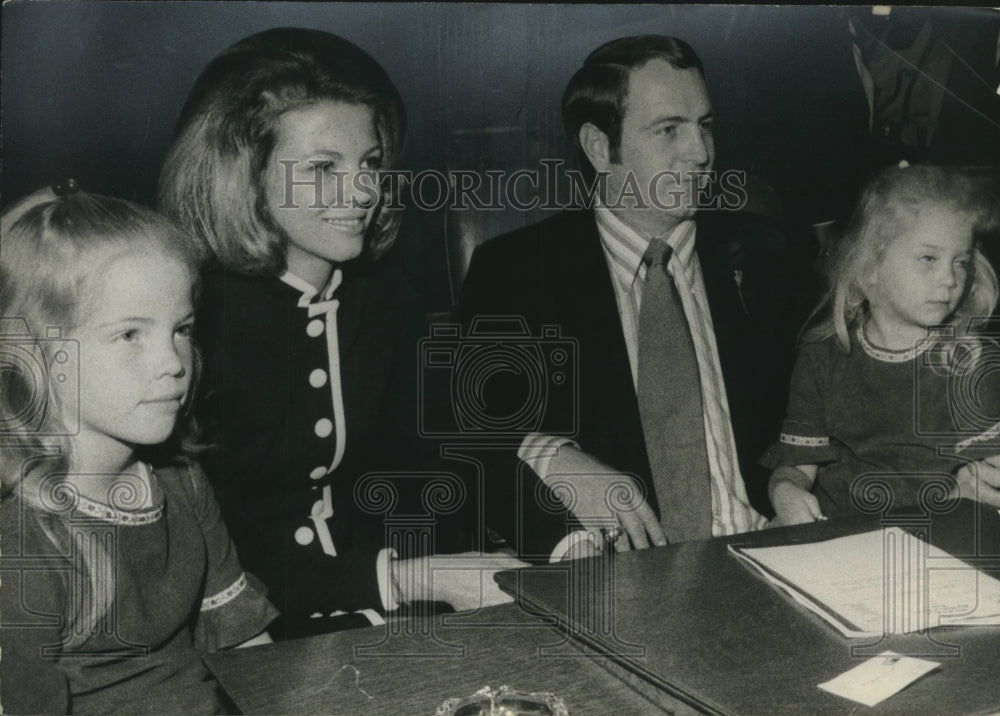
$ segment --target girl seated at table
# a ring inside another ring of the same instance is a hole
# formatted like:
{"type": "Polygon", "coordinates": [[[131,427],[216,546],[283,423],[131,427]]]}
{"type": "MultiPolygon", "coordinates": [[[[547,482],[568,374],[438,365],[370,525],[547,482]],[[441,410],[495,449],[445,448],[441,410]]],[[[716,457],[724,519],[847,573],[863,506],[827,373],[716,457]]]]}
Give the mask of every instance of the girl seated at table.
{"type": "Polygon", "coordinates": [[[768,491],[777,514],[775,524],[793,524],[861,512],[878,513],[891,508],[918,506],[929,509],[947,499],[962,497],[1000,506],[1000,471],[987,461],[972,459],[997,452],[994,426],[1000,418],[1000,388],[996,366],[1000,353],[993,342],[975,334],[975,318],[990,316],[998,299],[997,277],[974,239],[991,217],[989,208],[966,173],[954,169],[906,165],[885,170],[866,187],[829,270],[829,291],[813,315],[824,317],[806,333],[793,374],[789,402],[779,441],[763,456],[763,465],[774,468],[768,491]]]}
{"type": "Polygon", "coordinates": [[[210,489],[190,451],[190,400],[198,366],[192,338],[196,264],[184,238],[163,217],[126,201],[77,192],[69,182],[58,191],[38,191],[3,213],[0,258],[3,376],[0,391],[2,419],[0,528],[4,561],[0,613],[3,668],[1,702],[8,713],[214,713],[225,707],[220,692],[201,660],[202,651],[270,640],[264,630],[277,613],[242,571],[210,489]]]}
{"type": "MultiPolygon", "coordinates": [[[[429,524],[421,515],[437,503],[432,494],[415,495],[406,485],[428,485],[419,470],[431,460],[417,434],[418,339],[428,334],[419,305],[398,268],[380,260],[396,237],[399,214],[385,209],[390,197],[378,179],[379,168],[391,166],[402,149],[405,121],[401,97],[383,69],[367,53],[339,37],[320,31],[286,28],[266,31],[237,42],[208,65],[190,93],[160,179],[160,207],[193,235],[214,266],[206,279],[199,315],[199,341],[207,359],[199,412],[219,449],[203,458],[228,524],[248,567],[263,579],[283,616],[270,631],[277,639],[381,622],[384,613],[413,600],[446,602],[458,610],[510,600],[491,580],[493,570],[521,566],[516,559],[467,554],[451,569],[428,571],[428,550],[448,542],[447,507],[432,518],[437,534],[413,538],[411,555],[392,549],[391,525],[429,524]]],[[[458,486],[455,498],[468,501],[471,495],[458,486]]]]}

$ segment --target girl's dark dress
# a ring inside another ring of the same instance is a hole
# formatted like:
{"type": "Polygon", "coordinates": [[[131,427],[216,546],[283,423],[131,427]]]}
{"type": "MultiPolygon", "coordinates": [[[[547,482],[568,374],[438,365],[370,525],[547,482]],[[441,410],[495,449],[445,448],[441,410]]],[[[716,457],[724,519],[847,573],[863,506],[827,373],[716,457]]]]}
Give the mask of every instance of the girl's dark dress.
{"type": "Polygon", "coordinates": [[[5,498],[0,506],[4,560],[0,612],[3,668],[0,695],[6,713],[219,713],[224,707],[217,685],[202,662],[201,653],[236,645],[264,631],[277,613],[241,567],[208,484],[196,466],[158,467],[151,475],[151,507],[139,509],[114,509],[81,497],[74,506],[64,501],[64,522],[74,535],[100,536],[116,561],[115,600],[96,631],[80,646],[65,650],[62,646],[68,635],[64,617],[67,601],[80,591],[73,578],[73,548],[54,546],[39,521],[50,517],[16,496],[5,498]]]}
{"type": "Polygon", "coordinates": [[[887,351],[869,344],[857,325],[850,327],[851,353],[841,350],[833,336],[803,345],[793,372],[788,409],[779,441],[764,456],[761,463],[770,468],[811,464],[819,465],[814,491],[823,514],[829,517],[862,513],[877,514],[891,508],[923,506],[927,510],[940,500],[953,473],[970,458],[979,459],[991,453],[1000,453],[997,436],[989,431],[1000,421],[1000,351],[994,343],[984,339],[959,339],[953,355],[945,350],[949,345],[924,341],[911,351],[887,351]]]}

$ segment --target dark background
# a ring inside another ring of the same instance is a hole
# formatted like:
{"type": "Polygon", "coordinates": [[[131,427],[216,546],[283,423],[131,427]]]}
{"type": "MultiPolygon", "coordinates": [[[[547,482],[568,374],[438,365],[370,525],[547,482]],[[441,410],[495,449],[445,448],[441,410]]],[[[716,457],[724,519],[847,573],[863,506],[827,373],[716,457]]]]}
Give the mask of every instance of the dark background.
{"type": "MultiPolygon", "coordinates": [[[[875,166],[897,158],[868,133],[868,108],[854,64],[846,20],[852,12],[864,22],[872,21],[870,8],[679,6],[628,6],[158,2],[43,2],[15,0],[2,6],[2,200],[5,204],[60,177],[75,176],[86,189],[149,202],[181,105],[197,74],[222,49],[249,34],[275,26],[308,26],[337,33],[367,49],[387,70],[402,92],[409,115],[408,145],[399,166],[408,169],[508,169],[537,166],[542,157],[573,159],[559,116],[559,100],[565,84],[590,50],[612,38],[655,31],[687,39],[702,57],[717,119],[717,169],[743,168],[773,188],[778,214],[796,241],[809,241],[808,224],[841,216],[864,177],[875,166]]],[[[947,96],[935,143],[922,159],[950,163],[997,165],[1000,156],[996,106],[996,45],[1000,14],[989,9],[895,9],[932,20],[935,34],[958,56],[946,84],[963,102],[947,96]]],[[[450,310],[463,259],[456,256],[456,232],[474,233],[473,241],[538,218],[539,211],[458,217],[446,210],[430,212],[409,208],[395,253],[422,287],[428,312],[450,310]]]]}

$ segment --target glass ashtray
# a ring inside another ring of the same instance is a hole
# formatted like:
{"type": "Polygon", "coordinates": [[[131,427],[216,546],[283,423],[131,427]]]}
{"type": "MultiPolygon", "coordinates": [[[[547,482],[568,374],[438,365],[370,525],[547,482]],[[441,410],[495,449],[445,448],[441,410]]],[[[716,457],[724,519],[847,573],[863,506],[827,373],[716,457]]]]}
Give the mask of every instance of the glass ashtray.
{"type": "Polygon", "coordinates": [[[448,699],[435,711],[435,716],[569,716],[569,712],[561,698],[552,693],[528,693],[515,690],[505,684],[494,690],[488,686],[484,687],[470,696],[448,699]]]}

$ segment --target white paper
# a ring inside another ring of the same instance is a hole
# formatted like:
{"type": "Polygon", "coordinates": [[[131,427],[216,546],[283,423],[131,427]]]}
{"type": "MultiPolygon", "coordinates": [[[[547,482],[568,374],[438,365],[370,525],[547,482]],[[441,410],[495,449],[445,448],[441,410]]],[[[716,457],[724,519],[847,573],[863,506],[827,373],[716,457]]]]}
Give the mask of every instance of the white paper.
{"type": "Polygon", "coordinates": [[[819,688],[834,694],[866,705],[871,707],[898,692],[917,679],[938,667],[939,663],[900,655],[890,651],[886,651],[879,655],[870,659],[829,681],[819,684],[819,688]]]}
{"type": "Polygon", "coordinates": [[[852,637],[915,632],[944,625],[1000,625],[1000,582],[902,530],[894,527],[820,542],[761,548],[730,546],[732,553],[758,569],[771,581],[794,597],[797,601],[826,619],[845,635],[852,637]]]}

